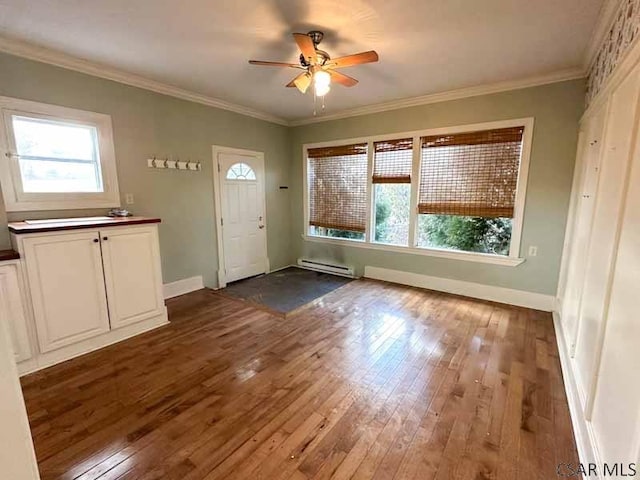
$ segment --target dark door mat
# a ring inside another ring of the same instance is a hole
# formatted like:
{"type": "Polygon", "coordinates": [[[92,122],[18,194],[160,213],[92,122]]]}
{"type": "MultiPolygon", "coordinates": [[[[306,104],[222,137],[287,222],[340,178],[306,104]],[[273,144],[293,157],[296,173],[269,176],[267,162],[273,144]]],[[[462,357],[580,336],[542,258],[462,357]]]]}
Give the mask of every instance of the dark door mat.
{"type": "Polygon", "coordinates": [[[281,313],[288,313],[352,281],[352,279],[294,267],[290,267],[272,273],[237,281],[229,284],[221,292],[227,295],[262,305],[281,313]]]}

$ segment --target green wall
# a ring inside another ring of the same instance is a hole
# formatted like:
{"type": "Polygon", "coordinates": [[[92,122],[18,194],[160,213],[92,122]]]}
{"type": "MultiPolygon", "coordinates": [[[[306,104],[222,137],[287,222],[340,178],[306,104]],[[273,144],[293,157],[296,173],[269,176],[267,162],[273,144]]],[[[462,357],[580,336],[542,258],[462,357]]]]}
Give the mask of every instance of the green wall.
{"type": "MultiPolygon", "coordinates": [[[[161,216],[160,237],[164,281],[169,282],[201,274],[207,286],[216,286],[217,256],[214,207],[211,148],[214,144],[265,152],[268,234],[268,252],[272,268],[287,266],[300,256],[332,259],[355,265],[360,274],[369,265],[555,295],[574,163],[579,118],[583,110],[584,81],[578,80],[319,123],[291,128],[36,62],[0,53],[0,95],[37,101],[108,114],[112,116],[120,193],[134,193],[135,203],[130,208],[135,214],[161,216]],[[302,170],[302,144],[380,134],[526,117],[535,117],[535,125],[521,251],[525,253],[529,245],[538,245],[538,256],[516,267],[509,267],[303,241],[302,170]],[[202,161],[202,172],[173,171],[148,169],[145,159],[152,155],[170,155],[202,161]],[[279,189],[279,185],[290,185],[290,190],[279,189]]],[[[6,221],[36,218],[104,214],[101,210],[6,213],[0,202],[0,249],[10,247],[6,221]]]]}
{"type": "Polygon", "coordinates": [[[297,256],[331,259],[354,265],[360,275],[366,265],[554,295],[556,291],[575,158],[579,119],[583,110],[585,85],[582,79],[537,87],[407,108],[296,127],[292,129],[291,155],[293,160],[291,172],[292,244],[297,256]],[[535,117],[535,122],[521,248],[521,255],[525,254],[530,245],[538,245],[538,257],[529,258],[518,267],[509,267],[352,247],[346,247],[303,240],[303,205],[302,144],[382,134],[518,118],[535,117]]]}
{"type": "MultiPolygon", "coordinates": [[[[268,231],[268,253],[272,269],[285,266],[292,262],[289,243],[290,221],[290,191],[278,188],[289,183],[290,147],[289,128],[220,109],[213,108],[9,55],[0,54],[0,95],[42,102],[108,114],[112,117],[119,184],[123,205],[125,193],[134,193],[135,204],[127,207],[136,214],[162,217],[159,229],[164,283],[203,274],[206,286],[216,286],[218,265],[214,213],[211,146],[215,144],[265,152],[268,231]],[[199,172],[158,170],[146,167],[146,159],[152,155],[165,156],[170,154],[185,159],[200,160],[204,168],[199,172]]],[[[104,210],[28,212],[7,213],[0,203],[0,249],[10,247],[8,232],[5,228],[7,221],[36,218],[105,214],[104,210]]]]}

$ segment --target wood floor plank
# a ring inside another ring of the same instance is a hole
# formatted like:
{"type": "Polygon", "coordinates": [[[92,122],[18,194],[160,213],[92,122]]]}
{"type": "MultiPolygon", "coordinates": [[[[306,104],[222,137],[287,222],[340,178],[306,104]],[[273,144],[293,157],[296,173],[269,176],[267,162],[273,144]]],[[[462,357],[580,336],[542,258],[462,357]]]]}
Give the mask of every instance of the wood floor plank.
{"type": "Polygon", "coordinates": [[[271,480],[354,479],[550,479],[558,462],[576,462],[577,458],[551,318],[545,313],[377,281],[359,280],[348,284],[282,318],[207,289],[167,301],[171,324],[21,379],[42,479],[95,480],[180,480],[265,479],[271,480]]]}

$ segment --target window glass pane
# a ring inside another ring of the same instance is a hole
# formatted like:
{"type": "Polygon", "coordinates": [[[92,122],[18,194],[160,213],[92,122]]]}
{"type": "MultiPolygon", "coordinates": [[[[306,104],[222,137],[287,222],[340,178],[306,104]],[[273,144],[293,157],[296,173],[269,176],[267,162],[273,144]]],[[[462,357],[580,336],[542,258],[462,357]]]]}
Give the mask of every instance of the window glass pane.
{"type": "Polygon", "coordinates": [[[103,192],[100,176],[96,169],[96,164],[92,163],[61,161],[19,159],[19,163],[24,191],[33,193],[40,192],[103,192]]]}
{"type": "Polygon", "coordinates": [[[13,116],[13,127],[16,143],[17,153],[22,156],[28,156],[96,161],[97,141],[96,128],[90,126],[67,124],[34,118],[13,116]]]}
{"type": "Polygon", "coordinates": [[[315,236],[322,236],[326,237],[347,239],[358,240],[364,240],[365,237],[363,232],[350,231],[346,230],[335,229],[322,227],[310,226],[309,229],[309,234],[315,236]]]}
{"type": "Polygon", "coordinates": [[[409,228],[410,196],[411,185],[406,183],[399,184],[387,183],[374,184],[375,208],[375,231],[374,242],[408,246],[409,228]]]}
{"type": "Polygon", "coordinates": [[[233,180],[256,180],[255,172],[251,167],[244,163],[237,163],[232,165],[227,172],[226,178],[233,180]]]}
{"type": "Polygon", "coordinates": [[[482,253],[508,255],[509,251],[512,227],[512,218],[492,218],[446,215],[424,214],[426,215],[418,215],[418,246],[423,247],[439,248],[482,253]]]}

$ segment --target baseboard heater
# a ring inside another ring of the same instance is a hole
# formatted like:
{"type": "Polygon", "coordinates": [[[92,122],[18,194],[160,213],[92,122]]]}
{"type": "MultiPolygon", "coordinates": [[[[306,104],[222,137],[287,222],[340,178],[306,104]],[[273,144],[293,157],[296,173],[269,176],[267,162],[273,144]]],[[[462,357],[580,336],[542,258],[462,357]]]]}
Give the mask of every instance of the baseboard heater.
{"type": "Polygon", "coordinates": [[[298,266],[306,269],[343,276],[355,279],[354,268],[349,266],[331,263],[312,260],[303,258],[299,258],[297,261],[298,266]]]}

